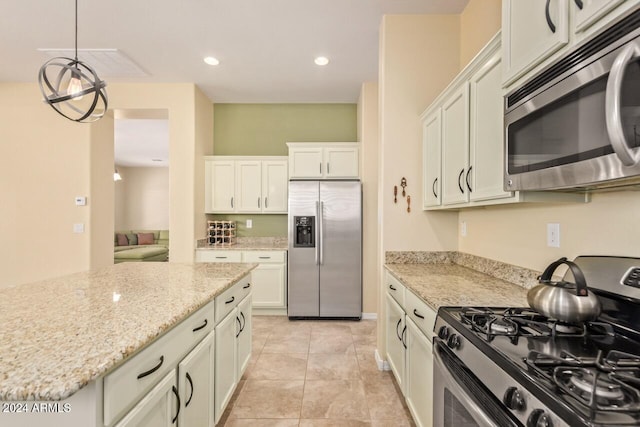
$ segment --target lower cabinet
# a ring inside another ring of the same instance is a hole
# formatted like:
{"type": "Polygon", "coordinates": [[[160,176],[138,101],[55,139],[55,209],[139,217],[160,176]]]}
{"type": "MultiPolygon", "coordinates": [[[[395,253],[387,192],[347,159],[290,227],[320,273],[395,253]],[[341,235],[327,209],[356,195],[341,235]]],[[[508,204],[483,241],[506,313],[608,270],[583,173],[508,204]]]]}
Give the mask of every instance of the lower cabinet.
{"type": "Polygon", "coordinates": [[[178,364],[178,392],[181,399],[181,407],[178,417],[178,426],[213,426],[214,422],[214,394],[215,332],[213,331],[178,364]]]}
{"type": "Polygon", "coordinates": [[[386,295],[386,334],[387,360],[401,390],[417,427],[431,427],[433,423],[433,368],[432,339],[436,313],[414,294],[410,290],[405,290],[403,285],[387,272],[386,278],[388,291],[386,295]],[[392,294],[392,291],[405,291],[398,294],[392,294]]]}
{"type": "Polygon", "coordinates": [[[238,351],[237,360],[238,360],[237,369],[237,379],[240,380],[246,369],[251,358],[252,348],[252,336],[251,332],[252,324],[252,294],[243,299],[238,305],[237,311],[238,323],[237,327],[238,329],[236,334],[238,351]]]}
{"type": "Polygon", "coordinates": [[[115,427],[170,427],[175,425],[178,409],[180,403],[177,399],[178,394],[176,386],[176,373],[174,369],[162,379],[115,427]]]}

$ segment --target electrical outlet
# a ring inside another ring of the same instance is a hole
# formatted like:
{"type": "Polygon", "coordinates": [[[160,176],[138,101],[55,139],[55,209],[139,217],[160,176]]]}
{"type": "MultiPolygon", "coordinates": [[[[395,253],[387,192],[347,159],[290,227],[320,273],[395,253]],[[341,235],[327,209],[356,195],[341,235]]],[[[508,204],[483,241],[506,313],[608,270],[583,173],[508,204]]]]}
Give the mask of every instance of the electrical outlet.
{"type": "Polygon", "coordinates": [[[251,219],[247,219],[246,222],[246,227],[247,229],[251,229],[252,227],[252,221],[251,219]]]}
{"type": "Polygon", "coordinates": [[[78,206],[85,206],[87,203],[87,198],[83,196],[76,196],[75,199],[75,205],[78,206]]]}
{"type": "Polygon", "coordinates": [[[462,237],[466,237],[467,235],[467,225],[466,221],[462,221],[461,224],[460,228],[460,232],[462,237]]]}
{"type": "Polygon", "coordinates": [[[82,223],[76,223],[74,224],[73,225],[73,232],[76,233],[84,233],[84,224],[82,223]]]}
{"type": "Polygon", "coordinates": [[[560,223],[547,223],[547,247],[553,247],[560,248],[560,223]]]}

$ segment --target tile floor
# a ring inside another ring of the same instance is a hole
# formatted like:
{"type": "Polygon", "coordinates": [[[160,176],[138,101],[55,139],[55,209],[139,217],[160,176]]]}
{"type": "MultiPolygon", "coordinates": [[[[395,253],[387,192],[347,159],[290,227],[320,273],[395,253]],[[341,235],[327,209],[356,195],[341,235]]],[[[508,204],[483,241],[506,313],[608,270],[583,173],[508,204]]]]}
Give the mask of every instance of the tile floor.
{"type": "Polygon", "coordinates": [[[413,422],[391,373],[378,371],[374,356],[376,345],[376,322],[371,320],[357,322],[339,321],[289,321],[286,317],[274,316],[253,316],[253,350],[252,359],[233,397],[218,426],[238,427],[243,426],[309,427],[320,426],[342,427],[359,426],[385,427],[414,426],[413,422]]]}

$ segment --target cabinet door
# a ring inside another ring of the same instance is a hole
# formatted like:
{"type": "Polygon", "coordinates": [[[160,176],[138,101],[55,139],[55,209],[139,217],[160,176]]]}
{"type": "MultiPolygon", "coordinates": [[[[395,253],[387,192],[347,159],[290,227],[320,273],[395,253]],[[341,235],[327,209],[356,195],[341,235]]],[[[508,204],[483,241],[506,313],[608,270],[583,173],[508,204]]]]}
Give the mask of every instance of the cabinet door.
{"type": "Polygon", "coordinates": [[[301,147],[289,148],[289,178],[319,178],[323,177],[323,171],[322,167],[323,157],[323,149],[320,147],[313,147],[307,148],[301,147]]]}
{"type": "Polygon", "coordinates": [[[508,85],[568,43],[568,0],[536,0],[532,1],[512,0],[504,0],[502,4],[502,33],[504,86],[508,85]]]}
{"type": "Polygon", "coordinates": [[[235,308],[215,327],[215,372],[214,376],[215,390],[214,398],[215,406],[215,422],[218,422],[231,398],[237,382],[237,347],[236,343],[237,323],[237,308],[235,308]]]}
{"type": "Polygon", "coordinates": [[[262,195],[263,199],[262,208],[262,213],[287,213],[288,209],[288,178],[287,161],[262,161],[262,195]]]}
{"type": "Polygon", "coordinates": [[[236,188],[235,192],[237,201],[236,212],[258,213],[262,211],[262,186],[261,182],[262,178],[261,165],[261,161],[236,161],[236,188]]]}
{"type": "Polygon", "coordinates": [[[325,174],[325,178],[333,178],[337,179],[342,178],[358,178],[359,174],[359,149],[356,147],[326,147],[324,152],[325,174]]]}
{"type": "Polygon", "coordinates": [[[421,332],[411,319],[406,319],[407,326],[406,339],[407,346],[406,361],[406,374],[405,395],[407,404],[418,427],[432,427],[433,391],[433,367],[432,344],[430,340],[421,332]]]}
{"type": "Polygon", "coordinates": [[[213,405],[214,391],[214,364],[215,360],[214,347],[214,341],[215,331],[211,331],[178,365],[178,389],[181,400],[181,408],[178,418],[178,426],[214,426],[214,409],[213,405]]]}
{"type": "Polygon", "coordinates": [[[426,117],[423,123],[423,178],[424,182],[423,187],[424,192],[423,197],[423,207],[426,208],[441,205],[441,186],[442,182],[441,177],[441,138],[442,134],[441,125],[441,109],[437,108],[433,113],[426,117]]]}
{"type": "Polygon", "coordinates": [[[252,334],[251,330],[252,326],[252,295],[250,294],[241,301],[238,305],[236,316],[238,320],[236,325],[237,343],[238,350],[237,359],[237,379],[239,380],[245,371],[251,357],[252,345],[252,334]]]}
{"type": "Polygon", "coordinates": [[[285,264],[259,264],[257,268],[252,271],[253,299],[253,306],[257,308],[286,308],[285,289],[285,273],[286,269],[285,264]]]}
{"type": "Polygon", "coordinates": [[[503,198],[512,196],[512,192],[505,192],[503,188],[504,163],[503,100],[501,88],[501,69],[500,52],[498,51],[490,58],[482,68],[471,77],[470,82],[470,155],[469,168],[465,178],[465,184],[470,193],[469,197],[471,201],[476,201],[503,198]]]}
{"type": "Polygon", "coordinates": [[[175,397],[177,393],[176,382],[176,373],[173,369],[118,423],[114,427],[170,427],[175,425],[173,420],[177,415],[178,409],[175,397]]]}
{"type": "Polygon", "coordinates": [[[575,3],[573,6],[575,11],[574,30],[575,33],[581,32],[588,28],[607,14],[613,9],[624,2],[626,0],[581,0],[582,8],[578,7],[575,3]]]}
{"type": "Polygon", "coordinates": [[[206,161],[205,168],[206,179],[205,183],[206,191],[205,197],[206,213],[229,212],[235,212],[235,166],[234,161],[215,161],[206,161]]]}
{"type": "Polygon", "coordinates": [[[451,94],[445,101],[442,107],[442,191],[442,203],[446,205],[467,202],[469,197],[465,182],[465,174],[468,161],[469,127],[469,108],[468,83],[465,82],[461,87],[451,94]]]}
{"type": "Polygon", "coordinates": [[[388,293],[386,296],[386,338],[387,360],[400,388],[404,395],[405,383],[405,346],[404,341],[405,327],[405,317],[403,309],[400,306],[388,293]]]}

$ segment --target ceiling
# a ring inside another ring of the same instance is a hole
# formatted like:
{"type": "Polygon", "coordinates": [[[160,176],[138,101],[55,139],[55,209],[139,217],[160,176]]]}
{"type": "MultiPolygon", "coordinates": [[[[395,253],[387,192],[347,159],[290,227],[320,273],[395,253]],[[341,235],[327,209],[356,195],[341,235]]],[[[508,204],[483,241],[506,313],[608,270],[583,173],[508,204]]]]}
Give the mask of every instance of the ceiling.
{"type": "MultiPolygon", "coordinates": [[[[134,62],[146,75],[140,76],[124,72],[100,76],[109,82],[195,82],[214,103],[327,103],[357,103],[361,82],[378,80],[378,34],[383,14],[427,14],[460,13],[469,0],[108,0],[78,0],[78,47],[86,49],[116,49],[134,62]],[[320,55],[328,57],[331,63],[324,67],[315,66],[313,58],[320,55]],[[220,65],[212,66],[203,63],[204,56],[214,56],[220,60],[220,65]]],[[[49,57],[38,48],[70,49],[74,42],[74,0],[1,0],[0,5],[0,51],[4,64],[0,69],[0,82],[36,82],[39,68],[49,57]]]]}
{"type": "Polygon", "coordinates": [[[116,166],[135,167],[169,167],[169,119],[115,119],[114,124],[114,162],[116,166]]]}

